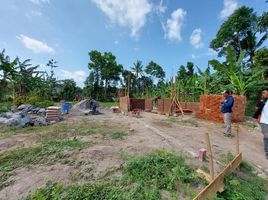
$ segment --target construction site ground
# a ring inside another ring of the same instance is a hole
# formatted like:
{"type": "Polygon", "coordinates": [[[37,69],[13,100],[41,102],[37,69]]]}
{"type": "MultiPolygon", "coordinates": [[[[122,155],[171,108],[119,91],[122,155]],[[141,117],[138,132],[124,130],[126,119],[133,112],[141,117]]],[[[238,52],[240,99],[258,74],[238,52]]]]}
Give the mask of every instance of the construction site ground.
{"type": "MultiPolygon", "coordinates": [[[[72,139],[81,141],[92,142],[89,146],[73,150],[68,158],[54,159],[44,163],[16,168],[8,179],[9,184],[0,190],[0,199],[7,199],[11,200],[19,199],[26,196],[44,184],[49,180],[58,181],[66,185],[76,183],[93,182],[106,175],[111,174],[120,176],[119,168],[124,161],[124,156],[133,156],[142,155],[157,149],[162,149],[185,154],[190,158],[186,161],[197,168],[207,168],[209,162],[203,162],[198,159],[198,150],[206,147],[204,136],[206,132],[210,135],[216,170],[218,173],[224,166],[226,155],[230,152],[235,155],[235,148],[234,139],[227,138],[223,136],[224,129],[222,124],[203,120],[199,120],[189,115],[182,117],[168,117],[164,115],[142,112],[139,117],[133,117],[124,115],[120,113],[113,113],[108,109],[102,109],[100,115],[76,116],[72,116],[66,117],[64,121],[54,125],[48,126],[9,130],[11,129],[0,129],[0,153],[6,153],[21,148],[28,148],[35,147],[42,139],[52,137],[58,138],[57,134],[61,134],[64,139],[72,139]],[[88,133],[87,129],[92,126],[96,132],[88,133]],[[109,135],[109,131],[114,133],[114,135],[109,135]]],[[[256,123],[246,122],[239,124],[240,148],[243,154],[243,160],[247,161],[256,167],[257,174],[264,177],[268,175],[268,162],[264,155],[263,138],[259,128],[256,123]]]]}

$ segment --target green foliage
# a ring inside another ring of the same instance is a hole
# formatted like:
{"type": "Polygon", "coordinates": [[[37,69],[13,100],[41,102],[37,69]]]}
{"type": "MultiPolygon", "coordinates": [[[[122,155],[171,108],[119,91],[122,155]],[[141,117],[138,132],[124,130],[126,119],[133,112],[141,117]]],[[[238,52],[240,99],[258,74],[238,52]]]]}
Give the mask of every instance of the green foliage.
{"type": "Polygon", "coordinates": [[[250,90],[254,90],[259,89],[264,86],[262,85],[268,82],[266,81],[268,80],[262,80],[262,75],[265,71],[262,69],[249,69],[245,71],[244,68],[243,63],[243,59],[245,55],[245,51],[241,52],[238,58],[236,56],[234,47],[230,46],[227,47],[227,52],[226,61],[222,63],[216,60],[211,60],[210,63],[216,71],[217,71],[222,74],[222,76],[228,79],[228,84],[226,89],[231,89],[236,91],[238,95],[246,95],[246,93],[250,90]]]}
{"type": "Polygon", "coordinates": [[[250,175],[238,176],[240,175],[235,173],[225,179],[225,190],[222,194],[218,195],[218,199],[224,199],[247,200],[254,200],[252,199],[259,200],[265,200],[265,195],[266,197],[267,192],[265,188],[267,184],[267,181],[259,177],[255,176],[251,174],[250,175]]]}
{"type": "Polygon", "coordinates": [[[57,94],[60,99],[63,100],[71,101],[75,99],[77,94],[79,93],[79,88],[77,88],[76,83],[73,79],[67,79],[62,81],[61,82],[61,86],[58,91],[57,94]]]}
{"type": "Polygon", "coordinates": [[[120,79],[120,74],[123,70],[123,66],[121,64],[117,64],[116,57],[110,52],[104,52],[103,54],[98,51],[94,50],[90,52],[89,51],[90,62],[87,67],[91,70],[90,74],[85,83],[86,90],[87,96],[90,96],[96,99],[107,99],[108,93],[108,89],[112,84],[113,83],[117,83],[120,79]]]}
{"type": "Polygon", "coordinates": [[[163,80],[165,77],[165,72],[164,72],[162,67],[158,64],[152,61],[151,60],[147,66],[146,65],[145,71],[147,74],[155,78],[157,78],[163,80]]]}
{"type": "Polygon", "coordinates": [[[46,100],[44,101],[40,101],[34,102],[33,106],[34,104],[36,107],[45,108],[50,107],[48,106],[53,106],[54,104],[54,102],[50,100],[46,100]]]}
{"type": "Polygon", "coordinates": [[[237,58],[244,49],[248,57],[249,55],[249,60],[253,65],[253,58],[257,49],[261,47],[261,46],[267,38],[267,19],[264,14],[261,20],[257,15],[255,11],[251,8],[244,6],[239,7],[221,26],[215,38],[211,42],[210,47],[219,53],[220,56],[226,54],[226,46],[231,45],[234,47],[237,58]],[[257,42],[257,38],[259,38],[257,42]],[[256,36],[260,35],[259,37],[256,36]]]}

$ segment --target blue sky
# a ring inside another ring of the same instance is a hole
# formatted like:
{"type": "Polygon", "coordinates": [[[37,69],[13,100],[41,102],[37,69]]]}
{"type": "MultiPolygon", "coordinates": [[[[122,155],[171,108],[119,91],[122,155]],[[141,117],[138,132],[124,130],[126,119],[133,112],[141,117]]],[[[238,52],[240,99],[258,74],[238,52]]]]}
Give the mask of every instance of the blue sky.
{"type": "Polygon", "coordinates": [[[58,62],[56,73],[58,79],[73,78],[79,86],[83,86],[83,82],[89,73],[87,66],[89,61],[88,52],[92,50],[109,51],[116,55],[118,63],[122,64],[127,69],[131,67],[136,60],[141,60],[144,66],[152,60],[160,64],[164,69],[169,77],[176,73],[180,65],[192,61],[203,70],[207,65],[207,61],[217,56],[209,47],[209,43],[215,36],[217,31],[224,20],[237,8],[242,5],[252,6],[259,15],[268,8],[264,0],[75,0],[1,0],[0,13],[0,22],[1,26],[0,37],[0,49],[5,48],[7,54],[13,58],[17,56],[22,59],[32,59],[32,63],[39,64],[44,69],[48,60],[52,58],[58,62]]]}

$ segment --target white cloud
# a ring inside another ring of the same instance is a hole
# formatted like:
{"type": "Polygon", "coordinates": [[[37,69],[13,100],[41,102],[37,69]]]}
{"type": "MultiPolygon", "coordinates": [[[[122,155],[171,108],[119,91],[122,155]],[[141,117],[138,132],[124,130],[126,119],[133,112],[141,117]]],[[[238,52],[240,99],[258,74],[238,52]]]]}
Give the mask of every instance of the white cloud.
{"type": "Polygon", "coordinates": [[[51,0],[29,0],[34,4],[39,5],[43,3],[48,3],[49,5],[50,1],[51,0]]]}
{"type": "Polygon", "coordinates": [[[30,49],[35,53],[53,53],[56,51],[51,47],[50,47],[45,43],[41,41],[31,38],[22,34],[19,36],[17,36],[17,37],[26,48],[30,49]]]}
{"type": "Polygon", "coordinates": [[[237,0],[224,0],[224,7],[222,11],[221,9],[220,15],[219,15],[221,19],[223,19],[230,16],[235,10],[239,7],[238,2],[237,0]]]}
{"type": "Polygon", "coordinates": [[[190,37],[190,42],[194,47],[198,49],[198,48],[202,48],[204,45],[204,43],[202,41],[202,30],[199,28],[195,29],[194,29],[190,37]]]}
{"type": "Polygon", "coordinates": [[[137,36],[139,31],[146,23],[146,15],[151,12],[152,8],[152,5],[147,1],[149,0],[123,0],[125,1],[119,0],[92,0],[110,19],[113,23],[117,23],[121,26],[128,27],[131,29],[131,34],[132,38],[137,36]]]}
{"type": "Polygon", "coordinates": [[[118,45],[119,43],[118,39],[117,41],[116,39],[114,42],[115,45],[118,45]]]}
{"type": "Polygon", "coordinates": [[[59,70],[62,72],[61,75],[63,78],[68,79],[72,79],[80,85],[86,80],[87,76],[86,72],[81,70],[74,71],[70,72],[72,71],[63,70],[59,70]]]}
{"type": "Polygon", "coordinates": [[[214,50],[210,48],[209,47],[207,55],[210,56],[216,56],[217,54],[218,53],[214,50]]]}
{"type": "Polygon", "coordinates": [[[155,8],[156,12],[160,15],[164,14],[166,11],[167,7],[163,5],[163,0],[161,0],[158,5],[155,6],[155,8]]]}
{"type": "Polygon", "coordinates": [[[191,56],[192,59],[196,59],[208,56],[210,57],[214,57],[217,56],[217,52],[210,48],[208,48],[207,52],[197,55],[193,54],[191,56]]]}
{"type": "Polygon", "coordinates": [[[43,13],[40,11],[36,11],[32,10],[31,12],[26,13],[26,17],[30,20],[31,20],[35,17],[42,17],[43,13]]]}
{"type": "Polygon", "coordinates": [[[165,38],[167,38],[171,40],[175,40],[180,41],[182,40],[181,33],[181,31],[184,19],[187,13],[186,11],[181,8],[176,9],[178,10],[173,11],[172,15],[171,13],[171,18],[168,19],[166,24],[162,24],[162,26],[165,32],[165,38]]]}

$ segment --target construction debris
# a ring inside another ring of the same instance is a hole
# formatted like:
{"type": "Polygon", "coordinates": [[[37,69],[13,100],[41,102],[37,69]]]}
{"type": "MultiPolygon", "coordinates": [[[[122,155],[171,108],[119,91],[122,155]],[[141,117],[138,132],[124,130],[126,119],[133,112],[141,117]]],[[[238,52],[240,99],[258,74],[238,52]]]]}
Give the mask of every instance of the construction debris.
{"type": "Polygon", "coordinates": [[[96,110],[99,106],[100,107],[99,103],[93,99],[87,99],[83,100],[74,105],[70,112],[71,112],[72,115],[83,115],[96,114],[100,113],[96,110]],[[94,112],[95,109],[95,114],[94,112]]]}

